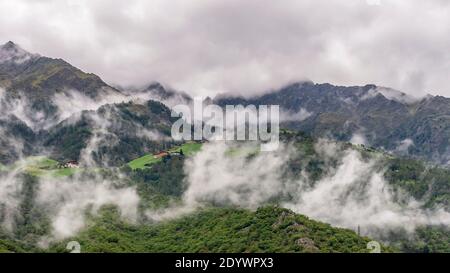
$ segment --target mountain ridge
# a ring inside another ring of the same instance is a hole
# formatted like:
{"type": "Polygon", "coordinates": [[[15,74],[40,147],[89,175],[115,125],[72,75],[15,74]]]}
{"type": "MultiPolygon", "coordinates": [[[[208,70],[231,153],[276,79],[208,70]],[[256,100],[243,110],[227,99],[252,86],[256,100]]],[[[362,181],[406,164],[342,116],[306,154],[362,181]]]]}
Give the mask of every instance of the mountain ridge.
{"type": "MultiPolygon", "coordinates": [[[[414,157],[422,158],[440,164],[447,164],[450,160],[450,98],[429,95],[423,98],[415,98],[394,89],[369,84],[362,86],[337,86],[327,83],[318,84],[308,80],[289,84],[279,89],[272,90],[260,95],[243,97],[229,94],[220,94],[210,101],[222,106],[229,104],[279,105],[282,112],[282,127],[305,132],[315,136],[326,136],[341,141],[358,141],[364,144],[414,157]],[[404,147],[403,143],[410,143],[409,147],[404,147]]],[[[153,82],[142,89],[131,91],[126,89],[120,90],[109,85],[96,75],[84,72],[61,59],[54,59],[33,54],[26,61],[17,63],[10,59],[6,62],[0,63],[0,84],[7,82],[5,95],[5,101],[16,99],[26,102],[23,111],[26,118],[36,123],[54,120],[58,120],[58,107],[53,101],[56,95],[63,94],[68,98],[78,93],[94,101],[111,95],[120,95],[127,99],[127,94],[142,94],[147,99],[159,101],[171,107],[177,104],[192,104],[192,98],[188,94],[168,88],[157,82],[153,82]],[[17,72],[17,76],[10,76],[17,72]]],[[[24,53],[20,47],[11,41],[1,47],[5,51],[16,51],[26,55],[31,53],[24,53]]]]}
{"type": "Polygon", "coordinates": [[[306,132],[316,136],[328,136],[341,141],[351,141],[354,136],[359,135],[365,140],[363,144],[395,152],[401,143],[406,140],[411,140],[413,144],[406,151],[409,155],[424,158],[440,164],[446,164],[450,159],[450,142],[448,137],[450,133],[450,98],[439,96],[428,96],[421,99],[415,100],[404,93],[387,88],[373,85],[357,86],[335,86],[327,83],[323,84],[315,84],[311,82],[292,84],[263,95],[246,98],[239,96],[219,96],[214,102],[222,106],[229,104],[256,105],[280,105],[280,109],[288,116],[293,116],[300,111],[304,111],[310,115],[302,120],[281,120],[283,126],[287,128],[306,132]]]}

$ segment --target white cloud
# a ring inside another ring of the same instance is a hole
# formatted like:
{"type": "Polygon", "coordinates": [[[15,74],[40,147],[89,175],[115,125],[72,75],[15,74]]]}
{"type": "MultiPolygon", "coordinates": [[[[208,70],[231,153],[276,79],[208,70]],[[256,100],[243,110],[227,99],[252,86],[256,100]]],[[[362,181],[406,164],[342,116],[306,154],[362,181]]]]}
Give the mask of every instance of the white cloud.
{"type": "Polygon", "coordinates": [[[373,234],[380,231],[387,232],[394,229],[403,228],[412,233],[417,226],[443,224],[447,226],[450,222],[450,214],[441,208],[432,211],[421,208],[422,204],[412,199],[394,192],[392,188],[385,180],[382,172],[377,170],[376,161],[364,161],[356,151],[348,151],[344,156],[341,163],[336,169],[332,169],[329,175],[316,182],[312,188],[304,181],[299,180],[298,192],[292,194],[298,198],[294,201],[286,203],[287,207],[316,219],[338,226],[349,228],[356,228],[359,224],[363,229],[364,234],[373,234]],[[402,199],[403,205],[397,202],[402,199]]]}
{"type": "Polygon", "coordinates": [[[115,188],[113,183],[109,181],[103,181],[98,178],[91,180],[79,177],[75,177],[74,179],[66,178],[61,179],[47,178],[40,180],[39,189],[37,195],[37,204],[46,209],[51,219],[52,235],[55,239],[62,239],[74,235],[86,226],[86,210],[95,214],[104,205],[112,204],[117,205],[123,218],[131,222],[136,221],[139,198],[135,189],[130,187],[122,188],[115,188]]]}
{"type": "Polygon", "coordinates": [[[407,139],[402,140],[396,148],[396,151],[401,153],[405,153],[407,154],[410,147],[413,146],[414,146],[414,141],[411,139],[407,138],[407,139]]]}
{"type": "Polygon", "coordinates": [[[207,202],[211,201],[224,204],[241,205],[255,208],[275,196],[286,190],[282,187],[273,187],[274,183],[281,180],[281,172],[289,154],[284,147],[274,152],[262,152],[252,158],[248,156],[257,150],[259,146],[232,146],[228,145],[224,142],[216,142],[202,146],[202,151],[186,162],[188,188],[184,195],[185,202],[190,205],[200,202],[207,202]]]}
{"type": "Polygon", "coordinates": [[[297,121],[301,121],[305,120],[311,116],[312,114],[312,113],[303,108],[300,108],[300,110],[296,112],[288,111],[282,111],[280,114],[280,121],[282,122],[297,121]]]}
{"type": "Polygon", "coordinates": [[[20,201],[19,196],[22,189],[22,183],[17,181],[17,177],[22,169],[23,166],[20,164],[15,168],[8,172],[4,172],[0,174],[0,226],[11,232],[15,226],[15,219],[16,213],[20,206],[20,201]]]}
{"type": "Polygon", "coordinates": [[[366,137],[361,133],[356,133],[354,134],[353,134],[349,142],[353,144],[362,145],[368,145],[366,137]]]}
{"type": "Polygon", "coordinates": [[[164,0],[146,1],[142,0],[126,1],[113,0],[35,1],[22,0],[12,1],[0,0],[0,36],[5,41],[14,40],[30,51],[53,57],[61,57],[84,70],[98,74],[110,83],[131,84],[142,84],[157,80],[176,88],[200,95],[210,95],[226,91],[250,93],[277,87],[296,80],[310,79],[316,82],[328,82],[345,85],[362,85],[368,83],[391,87],[412,94],[422,94],[426,92],[450,96],[448,74],[449,68],[450,29],[449,2],[442,0],[427,1],[411,0],[382,1],[379,5],[368,5],[366,0],[339,1],[335,0],[272,1],[250,0],[204,1],[164,0]]]}
{"type": "Polygon", "coordinates": [[[361,101],[374,98],[378,95],[383,95],[386,99],[393,100],[397,101],[401,103],[410,104],[415,102],[418,101],[419,97],[412,96],[396,90],[388,88],[382,87],[376,87],[378,88],[371,89],[366,93],[362,96],[360,98],[361,101]]]}

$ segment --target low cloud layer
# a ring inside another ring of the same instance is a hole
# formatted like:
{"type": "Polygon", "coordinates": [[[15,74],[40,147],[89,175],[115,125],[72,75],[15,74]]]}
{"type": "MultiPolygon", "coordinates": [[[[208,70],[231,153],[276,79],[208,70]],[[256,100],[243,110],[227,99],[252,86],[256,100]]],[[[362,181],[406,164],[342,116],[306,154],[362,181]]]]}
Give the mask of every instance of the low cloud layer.
{"type": "Polygon", "coordinates": [[[82,1],[29,1],[25,0],[11,1],[1,0],[0,5],[0,41],[14,40],[30,51],[53,57],[61,57],[84,70],[98,74],[109,83],[128,84],[144,84],[156,80],[196,95],[208,95],[228,91],[248,94],[278,87],[292,81],[310,79],[316,82],[328,82],[345,85],[361,85],[369,83],[392,87],[410,94],[432,93],[450,96],[448,72],[449,66],[450,3],[445,0],[420,1],[416,0],[381,0],[377,1],[361,0],[340,1],[336,0],[271,1],[249,0],[205,1],[161,0],[151,1],[137,0],[124,2],[118,0],[82,1]]]}
{"type": "Polygon", "coordinates": [[[430,225],[450,225],[450,214],[443,209],[427,210],[421,208],[422,204],[404,194],[395,193],[392,187],[385,180],[382,173],[376,167],[376,161],[365,162],[357,151],[346,151],[339,167],[330,170],[330,174],[316,182],[312,188],[305,181],[299,180],[297,191],[293,193],[296,199],[283,205],[298,212],[334,225],[354,229],[359,225],[362,229],[363,234],[372,234],[381,230],[386,234],[390,231],[403,228],[410,232],[414,231],[416,227],[430,225]]]}
{"type": "Polygon", "coordinates": [[[118,207],[123,218],[132,222],[137,220],[139,197],[135,189],[130,187],[120,188],[115,188],[113,183],[99,178],[89,179],[82,178],[75,176],[75,178],[68,178],[60,179],[50,178],[42,179],[37,196],[37,204],[47,209],[51,219],[52,235],[54,239],[61,239],[72,236],[85,227],[86,210],[94,214],[104,205],[112,204],[118,207]]]}
{"type": "Polygon", "coordinates": [[[152,94],[148,92],[136,92],[124,93],[108,92],[104,94],[100,94],[98,98],[93,99],[76,90],[66,90],[60,93],[56,93],[51,99],[52,104],[57,108],[57,113],[49,117],[42,111],[37,111],[32,109],[31,104],[26,93],[22,91],[18,92],[19,97],[8,96],[6,91],[0,87],[0,119],[8,119],[14,116],[26,124],[30,128],[36,131],[43,129],[48,129],[62,121],[67,119],[67,122],[76,121],[79,117],[82,111],[89,110],[95,111],[102,106],[108,104],[116,104],[126,102],[132,102],[136,104],[145,104],[148,100],[152,99],[152,94]]]}
{"type": "Polygon", "coordinates": [[[126,102],[143,103],[151,99],[151,94],[144,92],[122,93],[118,93],[112,92],[104,94],[100,94],[99,98],[93,99],[87,96],[76,90],[66,90],[66,92],[60,93],[56,93],[52,100],[54,104],[58,109],[58,122],[66,119],[72,116],[80,113],[85,110],[96,110],[102,106],[106,104],[114,104],[126,102]]]}
{"type": "MultiPolygon", "coordinates": [[[[117,205],[122,218],[130,222],[136,221],[138,216],[138,206],[140,199],[135,188],[125,185],[120,179],[109,178],[93,173],[86,175],[80,171],[69,177],[58,177],[46,175],[35,177],[36,183],[34,190],[34,200],[23,200],[30,197],[24,193],[26,179],[23,173],[34,163],[29,159],[23,159],[10,166],[0,173],[0,230],[14,232],[18,225],[17,221],[25,216],[22,211],[22,202],[34,202],[35,209],[49,219],[50,229],[50,234],[46,235],[40,239],[41,246],[46,247],[49,242],[66,238],[75,235],[86,226],[88,214],[95,215],[103,205],[117,205]]],[[[34,220],[43,220],[39,218],[34,220]]]]}
{"type": "Polygon", "coordinates": [[[222,204],[240,205],[255,208],[274,197],[283,193],[287,189],[283,187],[273,187],[275,181],[280,181],[282,171],[288,158],[288,153],[286,148],[278,150],[272,153],[265,152],[252,156],[253,151],[258,151],[259,146],[229,146],[223,141],[203,146],[203,151],[187,161],[185,168],[188,174],[187,178],[189,186],[184,195],[184,200],[189,204],[193,204],[199,202],[211,202],[222,204]]]}
{"type": "Polygon", "coordinates": [[[230,146],[224,143],[211,143],[203,146],[202,151],[186,162],[187,180],[188,187],[183,197],[185,206],[172,208],[161,213],[148,212],[149,216],[159,220],[176,216],[190,211],[206,202],[252,208],[277,200],[282,200],[281,205],[295,211],[336,226],[354,229],[360,226],[363,234],[378,237],[380,230],[385,235],[392,231],[403,228],[412,233],[416,227],[427,225],[450,225],[450,213],[440,208],[432,210],[423,209],[422,204],[401,191],[395,191],[384,178],[384,172],[380,167],[376,158],[369,160],[363,159],[357,151],[346,150],[332,142],[321,139],[314,148],[326,166],[324,177],[314,183],[306,171],[294,177],[285,176],[287,162],[293,155],[295,148],[284,145],[276,152],[254,154],[254,147],[238,146],[230,146]],[[338,159],[337,167],[330,163],[338,159]]]}

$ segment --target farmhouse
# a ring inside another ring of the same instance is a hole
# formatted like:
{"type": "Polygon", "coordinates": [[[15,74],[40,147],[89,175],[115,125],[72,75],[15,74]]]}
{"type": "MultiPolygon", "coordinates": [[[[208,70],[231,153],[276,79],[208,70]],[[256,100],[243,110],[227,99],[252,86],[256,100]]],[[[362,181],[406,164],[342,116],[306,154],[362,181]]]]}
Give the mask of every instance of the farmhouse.
{"type": "Polygon", "coordinates": [[[178,151],[161,151],[152,155],[156,159],[160,158],[164,158],[168,156],[182,156],[184,155],[182,151],[183,150],[178,151]]]}
{"type": "Polygon", "coordinates": [[[162,158],[170,154],[166,151],[162,151],[160,152],[159,152],[153,155],[155,159],[156,158],[162,158]]]}
{"type": "Polygon", "coordinates": [[[74,160],[70,160],[72,161],[69,161],[60,165],[61,168],[79,168],[79,163],[76,161],[74,160]]]}

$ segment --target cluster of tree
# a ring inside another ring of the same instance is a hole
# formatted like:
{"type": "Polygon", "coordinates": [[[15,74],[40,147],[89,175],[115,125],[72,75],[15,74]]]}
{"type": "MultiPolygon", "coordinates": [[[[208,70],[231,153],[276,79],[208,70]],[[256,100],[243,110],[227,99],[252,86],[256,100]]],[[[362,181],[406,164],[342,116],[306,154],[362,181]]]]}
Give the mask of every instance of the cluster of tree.
{"type": "Polygon", "coordinates": [[[184,181],[185,175],[183,168],[184,162],[184,156],[168,155],[162,161],[152,164],[151,168],[136,169],[130,173],[131,179],[139,184],[142,191],[148,191],[148,187],[160,194],[176,197],[180,197],[186,188],[186,185],[184,181]]]}
{"type": "MultiPolygon", "coordinates": [[[[235,208],[208,208],[178,219],[152,224],[136,226],[128,224],[119,220],[117,211],[112,208],[105,209],[101,217],[97,219],[96,224],[73,238],[67,240],[77,240],[82,246],[82,251],[87,252],[368,252],[367,244],[371,239],[359,236],[353,231],[344,229],[334,228],[327,224],[311,220],[304,216],[296,214],[291,211],[274,206],[266,206],[254,211],[235,208]]],[[[51,246],[50,251],[65,252],[66,241],[51,246]]],[[[394,251],[391,249],[383,246],[382,251],[394,251]]]]}

